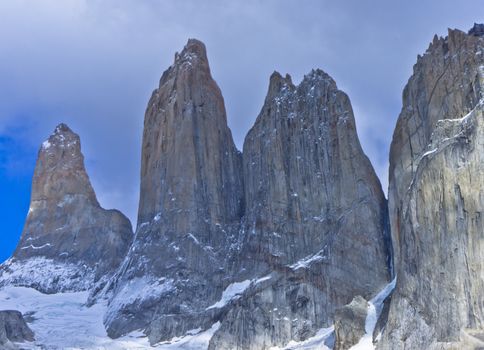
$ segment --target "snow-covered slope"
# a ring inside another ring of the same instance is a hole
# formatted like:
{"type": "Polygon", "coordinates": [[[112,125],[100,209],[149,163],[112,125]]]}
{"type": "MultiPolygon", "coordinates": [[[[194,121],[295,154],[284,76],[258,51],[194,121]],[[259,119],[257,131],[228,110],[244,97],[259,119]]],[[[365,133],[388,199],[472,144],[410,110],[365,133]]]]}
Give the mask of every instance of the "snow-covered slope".
{"type": "Polygon", "coordinates": [[[42,291],[51,292],[61,292],[72,291],[89,290],[95,282],[95,273],[85,265],[65,262],[60,262],[40,256],[21,261],[13,259],[9,259],[0,266],[0,286],[19,286],[32,287],[42,291]]]}
{"type": "Polygon", "coordinates": [[[103,324],[103,317],[107,306],[103,303],[94,304],[91,308],[85,305],[88,296],[88,292],[48,294],[43,294],[32,288],[20,287],[7,287],[0,290],[0,309],[12,309],[21,311],[27,318],[33,320],[28,324],[35,334],[35,342],[21,345],[23,349],[47,349],[51,350],[70,349],[118,350],[129,349],[162,349],[166,350],[181,349],[191,349],[196,350],[207,349],[209,340],[218,327],[216,323],[211,328],[204,332],[197,330],[188,331],[187,336],[176,338],[153,347],[149,345],[148,338],[142,333],[138,331],[121,338],[114,340],[108,337],[103,324]]]}
{"type": "MultiPolygon", "coordinates": [[[[218,330],[220,323],[216,323],[209,329],[203,332],[199,329],[190,330],[184,337],[177,337],[154,346],[150,346],[148,339],[142,332],[136,331],[118,339],[112,339],[108,337],[103,324],[103,316],[106,311],[106,305],[104,301],[89,307],[85,306],[89,292],[84,292],[49,294],[43,294],[32,288],[20,287],[6,287],[0,290],[0,309],[13,309],[21,311],[29,321],[29,325],[35,333],[35,342],[19,344],[22,349],[47,349],[52,350],[71,349],[120,350],[126,349],[197,350],[206,350],[213,334],[218,330]]],[[[291,350],[330,349],[323,344],[332,335],[333,327],[326,329],[322,329],[313,337],[301,342],[292,341],[283,349],[291,350]]],[[[281,349],[276,347],[271,350],[281,349]]]]}

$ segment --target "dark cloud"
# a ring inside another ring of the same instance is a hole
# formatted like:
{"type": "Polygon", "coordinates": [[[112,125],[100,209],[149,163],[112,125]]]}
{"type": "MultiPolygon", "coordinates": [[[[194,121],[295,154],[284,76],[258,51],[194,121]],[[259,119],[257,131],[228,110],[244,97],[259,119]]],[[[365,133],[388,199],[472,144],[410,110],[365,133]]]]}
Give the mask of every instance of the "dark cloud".
{"type": "Polygon", "coordinates": [[[386,187],[388,149],[394,125],[399,112],[401,92],[418,54],[424,51],[435,33],[445,36],[447,27],[469,29],[483,9],[481,1],[363,1],[282,0],[206,1],[181,1],[177,0],[147,1],[92,0],[34,1],[0,1],[0,134],[14,138],[33,154],[42,140],[48,136],[58,122],[66,122],[81,136],[88,169],[101,203],[106,207],[117,207],[135,219],[137,206],[141,138],[145,105],[161,74],[171,64],[175,51],[180,51],[189,36],[198,38],[206,43],[213,74],[224,94],[229,121],[237,146],[241,148],[244,136],[254,121],[262,105],[270,73],[274,70],[291,74],[297,83],[311,68],[320,67],[331,75],[352,100],[361,141],[386,187]]]}

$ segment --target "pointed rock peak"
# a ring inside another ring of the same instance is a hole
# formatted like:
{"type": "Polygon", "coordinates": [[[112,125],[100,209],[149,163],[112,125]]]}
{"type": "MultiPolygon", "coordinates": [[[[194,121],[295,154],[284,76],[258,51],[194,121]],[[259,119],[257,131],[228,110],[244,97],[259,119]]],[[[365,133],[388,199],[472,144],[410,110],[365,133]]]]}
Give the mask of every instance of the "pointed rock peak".
{"type": "Polygon", "coordinates": [[[470,29],[468,33],[469,35],[478,36],[484,36],[484,23],[474,23],[474,26],[470,29]]]}
{"type": "Polygon", "coordinates": [[[308,85],[312,87],[316,85],[323,84],[327,86],[330,86],[331,88],[336,90],[337,88],[336,84],[333,78],[327,74],[327,73],[320,69],[312,69],[308,74],[304,76],[302,83],[301,81],[301,86],[308,85]]]}
{"type": "Polygon", "coordinates": [[[208,65],[208,60],[207,55],[206,48],[204,43],[196,39],[189,39],[187,43],[181,52],[175,54],[175,65],[180,65],[186,63],[191,66],[194,63],[202,63],[208,65]]]}
{"type": "Polygon", "coordinates": [[[77,150],[73,155],[80,153],[80,140],[79,136],[75,133],[65,124],[61,123],[55,128],[54,132],[50,135],[48,139],[42,143],[41,151],[51,150],[54,148],[70,148],[72,151],[77,150]]]}
{"type": "Polygon", "coordinates": [[[63,123],[61,123],[55,128],[54,133],[56,134],[65,133],[70,132],[68,133],[73,133],[72,131],[67,124],[63,123]]]}
{"type": "Polygon", "coordinates": [[[79,135],[73,132],[67,125],[62,123],[58,125],[48,139],[42,143],[39,154],[34,176],[32,196],[33,199],[46,198],[57,198],[67,193],[75,193],[84,194],[89,198],[97,205],[97,200],[84,166],[84,157],[81,150],[81,144],[79,135]]]}
{"type": "Polygon", "coordinates": [[[206,60],[206,49],[205,44],[201,41],[196,39],[190,38],[192,39],[188,39],[188,41],[183,50],[182,53],[190,53],[195,55],[201,58],[205,58],[206,60]]]}
{"type": "Polygon", "coordinates": [[[284,78],[279,72],[275,71],[271,74],[270,79],[269,87],[268,91],[267,98],[271,98],[279,94],[281,91],[289,89],[291,90],[295,88],[295,86],[293,85],[291,76],[288,73],[284,78]]]}

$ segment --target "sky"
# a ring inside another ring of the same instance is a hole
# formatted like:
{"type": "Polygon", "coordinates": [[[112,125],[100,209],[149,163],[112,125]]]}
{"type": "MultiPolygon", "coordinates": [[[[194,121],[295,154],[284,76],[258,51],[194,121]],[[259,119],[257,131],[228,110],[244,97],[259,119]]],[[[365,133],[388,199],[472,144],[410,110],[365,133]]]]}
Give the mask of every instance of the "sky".
{"type": "Polygon", "coordinates": [[[335,79],[339,88],[348,94],[352,102],[360,140],[379,176],[385,191],[388,185],[388,153],[393,130],[401,107],[401,93],[418,55],[425,51],[434,35],[445,36],[448,28],[470,29],[474,22],[484,22],[484,4],[482,0],[440,1],[416,0],[398,1],[330,0],[184,0],[0,0],[0,223],[0,262],[11,256],[20,236],[29,205],[31,180],[39,147],[60,122],[65,122],[80,136],[87,170],[102,207],[121,209],[136,224],[139,189],[139,173],[144,112],[152,90],[156,88],[161,74],[173,61],[175,52],[181,51],[188,38],[197,38],[206,44],[212,73],[224,96],[229,124],[237,146],[241,150],[245,135],[256,119],[266,94],[270,74],[275,70],[283,74],[289,73],[296,84],[313,68],[321,68],[335,79]]]}

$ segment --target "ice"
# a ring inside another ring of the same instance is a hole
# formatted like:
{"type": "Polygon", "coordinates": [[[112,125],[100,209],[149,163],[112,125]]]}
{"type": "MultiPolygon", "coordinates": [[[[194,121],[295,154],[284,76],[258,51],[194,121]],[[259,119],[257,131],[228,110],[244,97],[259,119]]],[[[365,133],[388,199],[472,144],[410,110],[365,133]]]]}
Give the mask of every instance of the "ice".
{"type": "Polygon", "coordinates": [[[207,349],[209,341],[221,323],[214,324],[210,329],[203,331],[199,329],[188,331],[186,336],[175,338],[168,342],[160,343],[153,347],[149,343],[148,338],[140,331],[135,331],[121,338],[114,340],[108,337],[103,324],[103,315],[106,310],[106,303],[98,303],[91,307],[86,307],[85,302],[88,296],[88,292],[49,294],[43,294],[31,288],[17,287],[7,287],[0,290],[0,309],[10,309],[19,311],[33,316],[33,321],[28,325],[35,333],[35,343],[21,343],[21,349],[47,349],[51,350],[70,349],[112,350],[135,349],[162,349],[166,350],[185,349],[198,350],[207,349]]]}
{"type": "Polygon", "coordinates": [[[208,307],[207,306],[207,310],[215,308],[221,308],[228,304],[231,300],[240,298],[241,294],[250,286],[252,280],[244,280],[246,281],[232,283],[225,289],[220,300],[216,303],[208,307]]]}
{"type": "Polygon", "coordinates": [[[46,150],[50,148],[51,147],[51,143],[47,140],[42,143],[42,148],[46,150]]]}
{"type": "Polygon", "coordinates": [[[396,276],[390,283],[386,285],[384,289],[380,291],[377,295],[368,302],[368,311],[365,323],[365,334],[356,345],[352,346],[349,350],[374,350],[375,348],[373,341],[373,333],[377,322],[381,314],[383,308],[383,304],[387,297],[391,294],[395,287],[396,283],[396,276]]]}

